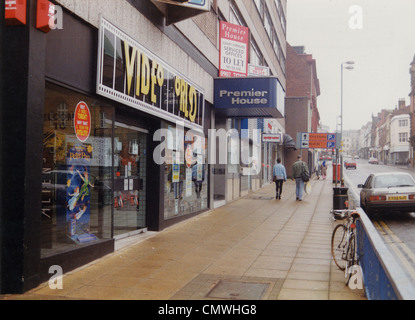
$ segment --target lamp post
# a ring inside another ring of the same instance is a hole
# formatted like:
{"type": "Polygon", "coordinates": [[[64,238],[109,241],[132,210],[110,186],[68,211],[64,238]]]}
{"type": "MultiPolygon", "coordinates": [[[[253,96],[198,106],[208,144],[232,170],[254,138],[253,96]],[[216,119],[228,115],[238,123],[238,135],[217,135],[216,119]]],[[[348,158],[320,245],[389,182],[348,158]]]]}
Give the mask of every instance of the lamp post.
{"type": "MultiPolygon", "coordinates": [[[[353,70],[354,61],[346,61],[341,64],[341,149],[344,149],[343,148],[343,70],[345,69],[349,70],[353,70]]],[[[341,171],[340,175],[341,181],[341,185],[344,186],[343,166],[343,151],[341,150],[340,159],[340,163],[341,171]]]]}

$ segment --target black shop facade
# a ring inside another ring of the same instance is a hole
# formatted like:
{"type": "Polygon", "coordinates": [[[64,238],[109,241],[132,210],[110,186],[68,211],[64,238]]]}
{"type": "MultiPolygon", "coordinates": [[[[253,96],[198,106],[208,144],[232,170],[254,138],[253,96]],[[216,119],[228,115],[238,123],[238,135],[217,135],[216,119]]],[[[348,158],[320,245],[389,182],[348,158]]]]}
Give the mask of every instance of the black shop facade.
{"type": "MultiPolygon", "coordinates": [[[[24,219],[31,219],[31,230],[21,231],[30,233],[33,240],[21,255],[8,254],[20,240],[13,241],[3,232],[2,256],[8,255],[22,266],[20,271],[13,270],[13,261],[3,263],[2,278],[5,284],[1,290],[6,293],[27,291],[50,278],[49,267],[59,265],[65,273],[114,251],[116,241],[148,231],[159,231],[209,209],[208,167],[206,163],[209,120],[210,106],[205,102],[203,89],[106,19],[101,18],[99,31],[72,15],[64,13],[65,29],[41,35],[44,46],[28,47],[29,51],[36,50],[38,55],[44,54],[44,71],[37,70],[37,79],[44,79],[42,119],[36,120],[39,126],[34,129],[43,153],[34,154],[34,162],[41,165],[41,171],[32,181],[42,189],[38,194],[39,211],[25,213],[24,219]]],[[[2,213],[5,224],[9,219],[2,213]]],[[[40,32],[34,29],[30,33],[40,32]]]]}

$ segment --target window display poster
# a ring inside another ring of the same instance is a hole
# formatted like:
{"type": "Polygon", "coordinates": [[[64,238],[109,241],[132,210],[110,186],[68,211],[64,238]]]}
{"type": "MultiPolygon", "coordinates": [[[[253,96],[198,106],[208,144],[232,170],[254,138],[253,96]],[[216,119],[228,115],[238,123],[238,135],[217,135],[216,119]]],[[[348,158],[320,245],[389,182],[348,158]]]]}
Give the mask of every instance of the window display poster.
{"type": "Polygon", "coordinates": [[[88,140],[91,130],[91,114],[88,105],[84,102],[79,102],[75,110],[74,119],[74,126],[75,132],[77,137],[80,142],[84,142],[88,140]]]}
{"type": "Polygon", "coordinates": [[[180,165],[178,164],[173,164],[173,175],[172,173],[173,178],[172,182],[175,183],[180,182],[180,165]]]}
{"type": "Polygon", "coordinates": [[[192,178],[192,170],[191,168],[187,168],[186,171],[186,182],[185,186],[186,190],[186,197],[191,197],[192,195],[192,187],[193,183],[192,178]]]}
{"type": "Polygon", "coordinates": [[[67,169],[66,208],[66,219],[68,230],[68,236],[77,243],[86,243],[97,239],[95,236],[89,233],[90,227],[90,208],[91,190],[94,186],[91,180],[90,171],[90,165],[92,157],[92,145],[80,144],[69,142],[67,144],[67,169]]]}

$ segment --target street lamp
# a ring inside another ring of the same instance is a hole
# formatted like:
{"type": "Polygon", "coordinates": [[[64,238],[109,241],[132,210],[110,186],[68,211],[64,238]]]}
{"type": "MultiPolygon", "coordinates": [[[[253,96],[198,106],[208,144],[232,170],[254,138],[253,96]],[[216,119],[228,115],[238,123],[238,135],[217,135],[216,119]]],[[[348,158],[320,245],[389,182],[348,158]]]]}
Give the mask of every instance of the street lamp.
{"type": "MultiPolygon", "coordinates": [[[[341,144],[342,144],[341,148],[343,148],[343,71],[344,69],[349,70],[353,70],[354,61],[346,61],[341,64],[341,144]]],[[[341,151],[340,160],[341,172],[340,176],[341,180],[341,185],[344,186],[343,166],[343,154],[341,151]]],[[[336,186],[337,184],[337,177],[336,179],[336,186]]]]}

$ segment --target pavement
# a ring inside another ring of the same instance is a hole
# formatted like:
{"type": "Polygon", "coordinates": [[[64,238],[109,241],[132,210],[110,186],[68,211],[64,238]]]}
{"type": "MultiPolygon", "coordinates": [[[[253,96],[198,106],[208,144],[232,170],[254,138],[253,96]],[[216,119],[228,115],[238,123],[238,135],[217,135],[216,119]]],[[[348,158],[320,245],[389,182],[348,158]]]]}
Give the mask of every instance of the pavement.
{"type": "Polygon", "coordinates": [[[363,290],[353,290],[344,285],[344,273],[337,268],[332,260],[330,250],[331,235],[335,224],[330,215],[333,204],[333,185],[329,176],[326,181],[311,179],[312,191],[300,202],[295,200],[295,183],[290,180],[285,183],[281,200],[275,200],[275,184],[267,186],[240,199],[173,226],[161,232],[149,232],[123,243],[117,243],[118,250],[96,261],[64,275],[61,290],[53,290],[45,283],[23,295],[2,295],[0,300],[81,300],[85,299],[102,300],[292,300],[366,300],[363,290]]]}

